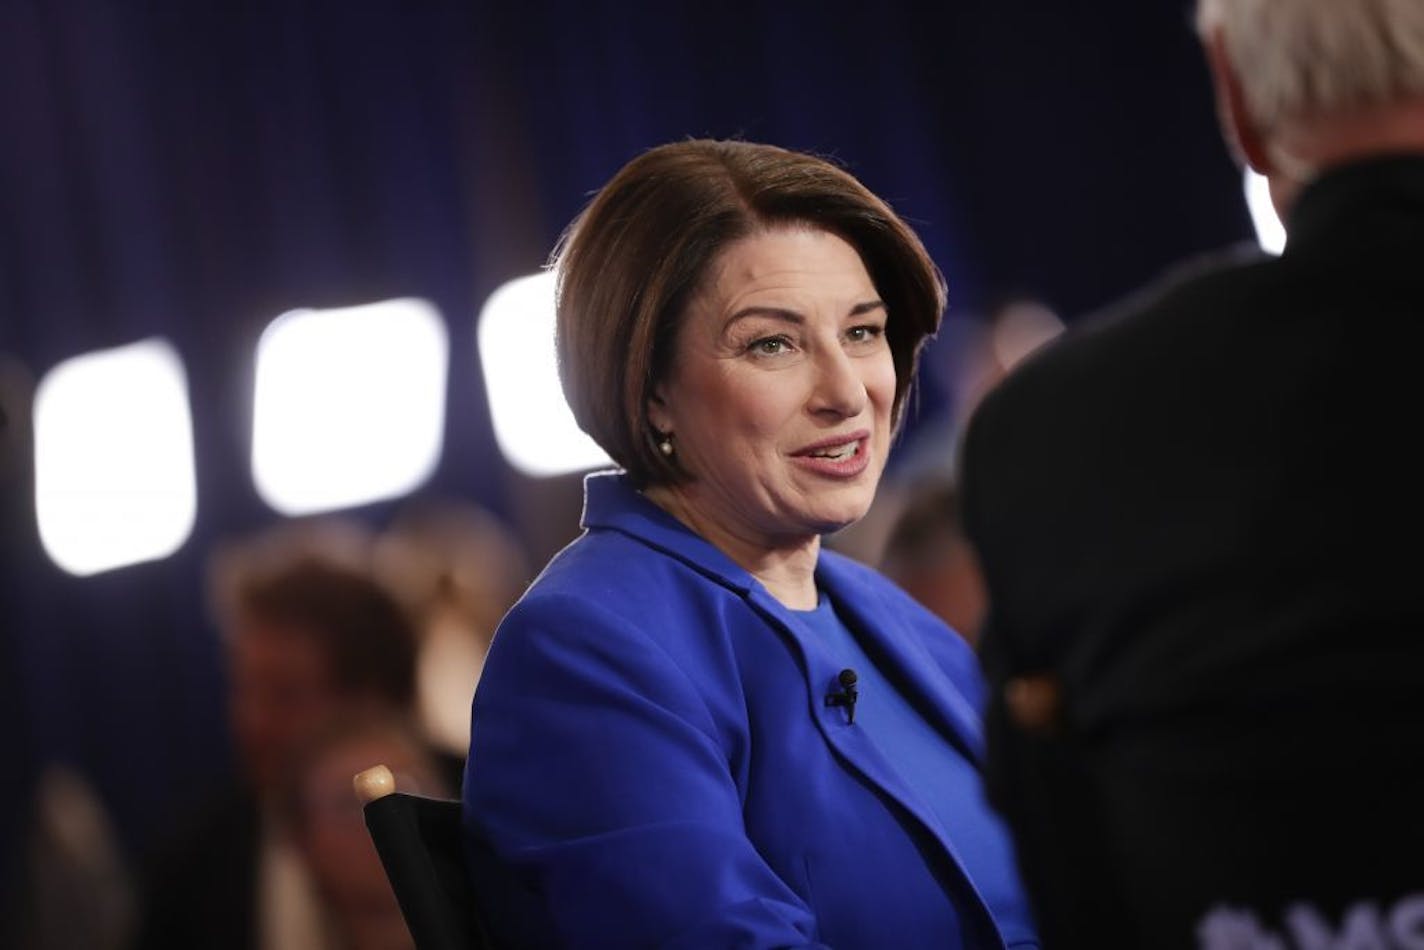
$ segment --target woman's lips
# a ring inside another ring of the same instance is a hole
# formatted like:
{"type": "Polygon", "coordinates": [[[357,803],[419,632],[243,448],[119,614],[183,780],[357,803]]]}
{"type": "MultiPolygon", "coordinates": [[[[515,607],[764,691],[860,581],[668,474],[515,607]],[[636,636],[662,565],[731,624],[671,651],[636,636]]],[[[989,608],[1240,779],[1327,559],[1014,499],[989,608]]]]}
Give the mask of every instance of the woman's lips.
{"type": "Polygon", "coordinates": [[[840,478],[854,477],[864,471],[869,463],[868,443],[869,432],[857,432],[825,439],[796,451],[792,456],[800,467],[817,473],[840,478]]]}

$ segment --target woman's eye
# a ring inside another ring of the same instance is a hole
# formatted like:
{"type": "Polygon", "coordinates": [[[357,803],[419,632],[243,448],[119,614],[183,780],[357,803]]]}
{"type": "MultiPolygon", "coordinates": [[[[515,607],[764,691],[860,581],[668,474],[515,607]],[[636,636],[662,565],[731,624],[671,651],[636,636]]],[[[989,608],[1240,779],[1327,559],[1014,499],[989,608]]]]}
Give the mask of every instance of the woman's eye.
{"type": "Polygon", "coordinates": [[[883,333],[883,327],[872,325],[863,325],[851,328],[848,332],[848,337],[851,342],[863,342],[874,339],[883,333]]]}
{"type": "Polygon", "coordinates": [[[782,337],[768,337],[753,342],[748,349],[759,355],[775,355],[784,352],[787,347],[787,341],[782,337]]]}

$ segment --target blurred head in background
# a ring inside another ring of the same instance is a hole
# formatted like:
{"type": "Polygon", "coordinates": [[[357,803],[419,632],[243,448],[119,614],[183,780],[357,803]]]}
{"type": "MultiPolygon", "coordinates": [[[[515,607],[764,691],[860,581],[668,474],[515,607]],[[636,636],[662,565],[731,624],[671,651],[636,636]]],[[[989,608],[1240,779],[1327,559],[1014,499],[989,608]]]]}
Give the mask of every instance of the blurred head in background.
{"type": "Polygon", "coordinates": [[[462,500],[424,498],[404,506],[376,542],[373,561],[377,573],[413,612],[420,627],[420,647],[417,659],[417,714],[423,736],[445,751],[463,757],[469,744],[471,702],[493,632],[506,611],[513,605],[531,579],[530,561],[522,543],[509,527],[485,508],[462,500]]]}
{"type": "Polygon", "coordinates": [[[1242,160],[1270,180],[1272,199],[1283,220],[1301,187],[1321,172],[1341,162],[1367,156],[1424,150],[1424,3],[1407,0],[1199,0],[1198,27],[1207,51],[1224,130],[1242,160]]]}
{"type": "Polygon", "coordinates": [[[956,490],[949,479],[927,479],[907,490],[905,503],[889,534],[881,567],[885,574],[972,644],[976,643],[987,600],[980,571],[972,548],[962,530],[956,490]]]}
{"type": "Polygon", "coordinates": [[[408,715],[414,699],[417,631],[406,609],[375,577],[350,558],[333,555],[333,549],[309,544],[295,527],[258,539],[238,551],[229,551],[219,566],[219,600],[230,665],[229,709],[235,742],[244,775],[259,792],[272,792],[280,782],[287,763],[305,743],[340,719],[375,714],[408,715]]]}
{"type": "Polygon", "coordinates": [[[361,802],[353,790],[352,777],[375,764],[384,764],[392,771],[398,791],[444,799],[452,794],[422,738],[410,730],[404,720],[377,715],[341,721],[297,749],[282,800],[284,816],[325,908],[335,950],[403,950],[413,945],[391,887],[365,825],[361,802]]]}

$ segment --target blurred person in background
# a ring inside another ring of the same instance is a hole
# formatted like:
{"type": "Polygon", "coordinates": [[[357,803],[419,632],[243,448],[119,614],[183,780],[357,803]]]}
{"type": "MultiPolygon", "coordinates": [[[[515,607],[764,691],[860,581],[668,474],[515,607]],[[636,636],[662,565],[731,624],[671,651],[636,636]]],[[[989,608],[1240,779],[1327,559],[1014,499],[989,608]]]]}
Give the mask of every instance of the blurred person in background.
{"type": "Polygon", "coordinates": [[[1026,291],[1002,294],[980,315],[959,318],[952,335],[942,333],[928,353],[933,355],[940,370],[937,377],[945,390],[939,410],[920,419],[914,430],[906,435],[897,451],[893,476],[884,487],[899,497],[917,495],[925,485],[952,483],[956,473],[957,452],[968,420],[981,399],[1023,359],[1058,336],[1065,328],[1060,316],[1043,300],[1026,291]]]}
{"type": "Polygon", "coordinates": [[[415,614],[420,630],[416,666],[417,714],[422,734],[447,754],[463,760],[469,745],[470,704],[496,624],[530,582],[529,558],[517,536],[488,510],[466,501],[419,499],[402,507],[376,541],[373,562],[377,573],[415,614]]]}
{"type": "Polygon", "coordinates": [[[962,530],[957,493],[949,479],[925,479],[905,491],[905,503],[889,535],[880,570],[972,645],[976,642],[986,603],[983,581],[972,548],[962,530]]]}
{"type": "Polygon", "coordinates": [[[977,571],[971,558],[961,557],[962,533],[957,512],[952,512],[957,452],[967,420],[980,399],[1021,360],[1064,330],[1062,321],[1046,302],[1029,293],[1017,292],[1001,295],[984,314],[947,322],[925,354],[940,368],[934,378],[942,391],[935,409],[921,416],[901,440],[869,512],[860,521],[826,539],[827,547],[868,563],[881,565],[894,580],[934,610],[973,643],[973,630],[963,624],[977,624],[982,595],[976,593],[977,571]],[[916,549],[907,557],[906,545],[916,549]]]}
{"type": "Polygon", "coordinates": [[[1424,456],[1415,450],[1424,323],[1424,6],[1415,0],[1201,0],[1197,17],[1226,135],[1240,157],[1265,176],[1289,234],[1283,256],[1208,269],[1153,290],[1032,357],[988,394],[972,421],[962,461],[966,527],[980,555],[991,600],[981,648],[990,683],[990,792],[1012,823],[1047,944],[1057,947],[1424,947],[1424,591],[1417,540],[1424,534],[1424,456]]]}
{"type": "Polygon", "coordinates": [[[17,883],[0,898],[6,916],[0,929],[0,945],[15,950],[119,950],[131,938],[135,905],[134,878],[104,802],[82,772],[62,761],[49,762],[38,776],[28,808],[20,814],[25,837],[17,883]]]}
{"type": "Polygon", "coordinates": [[[423,738],[405,720],[386,716],[364,716],[338,724],[298,751],[290,770],[284,813],[293,839],[311,874],[314,887],[323,904],[327,941],[320,950],[408,950],[414,946],[393,891],[365,824],[361,803],[353,791],[352,776],[380,763],[391,769],[399,792],[446,799],[455,793],[423,738]]]}
{"type": "Polygon", "coordinates": [[[745,142],[683,141],[650,150],[624,166],[571,225],[557,254],[559,366],[565,393],[580,424],[624,470],[587,478],[583,535],[556,557],[498,628],[476,695],[464,792],[467,846],[489,928],[506,946],[986,948],[1038,946],[1003,827],[984,802],[979,773],[979,672],[970,648],[938,619],[873,570],[821,547],[821,536],[858,520],[871,504],[925,339],[937,328],[944,305],[943,281],[915,235],[883,202],[842,169],[809,155],[745,142]]]}
{"type": "MultiPolygon", "coordinates": [[[[360,716],[411,717],[415,692],[416,628],[404,606],[369,571],[370,539],[355,527],[334,523],[285,527],[231,547],[215,557],[216,600],[229,663],[229,709],[239,768],[237,778],[161,851],[147,877],[139,948],[307,948],[323,945],[325,911],[298,850],[275,813],[296,753],[337,722],[360,716]]],[[[446,767],[458,775],[457,762],[446,767]]]]}

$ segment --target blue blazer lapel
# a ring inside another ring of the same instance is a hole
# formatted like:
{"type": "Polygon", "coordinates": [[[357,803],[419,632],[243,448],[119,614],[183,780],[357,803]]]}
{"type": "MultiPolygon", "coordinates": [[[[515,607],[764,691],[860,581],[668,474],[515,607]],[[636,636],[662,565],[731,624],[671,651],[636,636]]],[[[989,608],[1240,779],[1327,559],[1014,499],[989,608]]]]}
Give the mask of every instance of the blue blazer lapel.
{"type": "MultiPolygon", "coordinates": [[[[849,723],[842,707],[826,706],[825,697],[839,688],[837,677],[842,667],[820,643],[808,627],[757,584],[747,592],[747,600],[791,639],[801,654],[812,720],[830,746],[854,769],[916,819],[924,832],[939,844],[944,858],[977,895],[977,891],[969,877],[967,868],[930,808],[904,780],[863,729],[849,723]]],[[[929,688],[921,672],[914,688],[916,701],[947,721],[962,716],[960,712],[945,707],[954,704],[928,702],[937,694],[945,691],[943,686],[929,688]]],[[[896,676],[902,675],[901,665],[919,663],[934,665],[934,660],[927,653],[921,659],[912,652],[902,650],[892,655],[886,650],[896,676]]],[[[964,707],[976,742],[982,743],[973,713],[965,702],[964,707]]],[[[868,625],[868,617],[852,611],[852,623],[868,625]]],[[[951,739],[957,742],[966,741],[952,732],[951,739]]],[[[886,618],[876,617],[874,623],[885,624],[886,618]]],[[[894,639],[909,632],[897,630],[894,639]]]]}
{"type": "MultiPolygon", "coordinates": [[[[975,763],[983,765],[984,739],[980,715],[925,646],[903,612],[871,586],[861,583],[833,561],[824,558],[818,576],[845,622],[865,640],[867,651],[881,658],[890,677],[902,684],[910,701],[925,712],[932,723],[953,742],[975,763]]],[[[944,636],[956,636],[945,627],[944,636]]]]}

